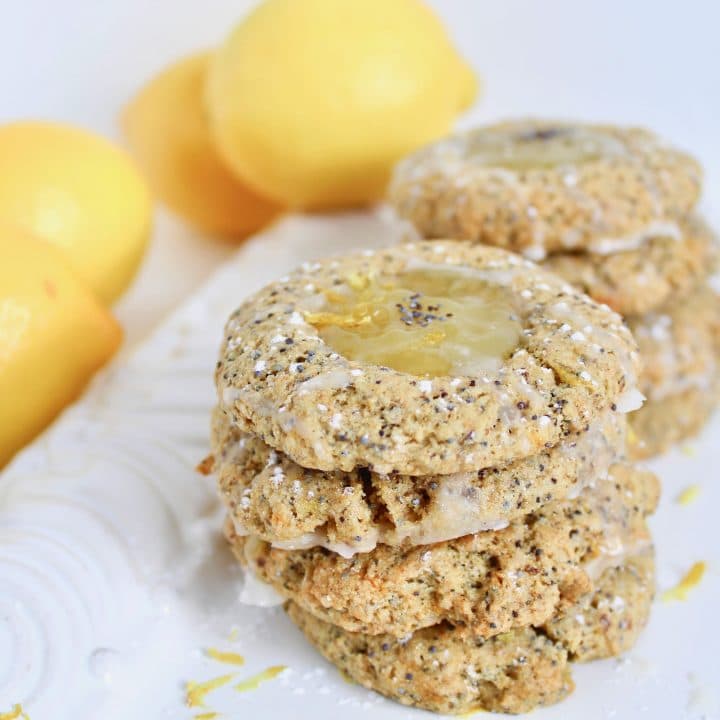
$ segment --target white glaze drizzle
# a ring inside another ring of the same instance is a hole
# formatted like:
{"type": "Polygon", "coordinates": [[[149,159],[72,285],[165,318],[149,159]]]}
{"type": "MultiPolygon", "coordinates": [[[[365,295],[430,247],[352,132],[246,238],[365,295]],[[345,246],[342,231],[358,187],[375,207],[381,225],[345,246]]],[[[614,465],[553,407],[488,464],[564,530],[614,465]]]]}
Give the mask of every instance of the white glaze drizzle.
{"type": "Polygon", "coordinates": [[[600,255],[609,255],[639,249],[653,238],[664,237],[679,241],[684,237],[682,231],[678,223],[665,221],[654,221],[641,230],[621,237],[598,237],[591,240],[588,246],[588,252],[600,255]]]}

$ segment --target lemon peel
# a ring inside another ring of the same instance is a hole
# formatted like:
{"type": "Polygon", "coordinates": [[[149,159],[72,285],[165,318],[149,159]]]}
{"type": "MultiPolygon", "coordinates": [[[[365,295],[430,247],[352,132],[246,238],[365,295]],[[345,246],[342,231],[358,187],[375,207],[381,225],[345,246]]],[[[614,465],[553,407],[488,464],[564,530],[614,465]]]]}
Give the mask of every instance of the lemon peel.
{"type": "Polygon", "coordinates": [[[689,486],[679,493],[677,498],[677,502],[682,505],[688,505],[697,499],[700,493],[700,486],[696,484],[689,486]]]}
{"type": "Polygon", "coordinates": [[[292,208],[326,209],[367,205],[382,198],[394,164],[413,150],[449,132],[457,115],[472,104],[478,89],[477,77],[452,43],[438,16],[421,0],[365,0],[351,4],[334,0],[265,0],[243,19],[213,56],[207,77],[206,104],[218,150],[230,168],[252,188],[292,208]]]}
{"type": "Polygon", "coordinates": [[[122,112],[121,125],[131,151],[156,195],[174,212],[196,228],[220,238],[241,239],[268,224],[282,210],[277,204],[258,194],[231,173],[218,154],[213,142],[203,99],[206,74],[211,52],[201,52],[178,61],[155,76],[141,89],[122,112]]]}
{"type": "Polygon", "coordinates": [[[701,582],[706,570],[706,563],[702,561],[694,563],[679,583],[674,587],[665,591],[662,595],[663,602],[678,601],[686,601],[690,590],[694,588],[701,582]]]}
{"type": "Polygon", "coordinates": [[[23,709],[21,704],[15,704],[12,709],[8,712],[4,713],[0,713],[0,720],[30,720],[29,716],[25,713],[23,709]]]}
{"type": "Polygon", "coordinates": [[[287,669],[287,666],[281,665],[276,666],[272,666],[257,674],[241,682],[234,686],[234,689],[239,692],[245,692],[256,689],[263,683],[273,679],[287,669]]]}
{"type": "Polygon", "coordinates": [[[203,707],[207,696],[211,692],[224,686],[231,682],[236,677],[232,674],[227,674],[202,682],[186,681],[186,703],[188,707],[203,707]]]}
{"type": "Polygon", "coordinates": [[[215,648],[208,648],[206,651],[206,655],[210,658],[223,663],[241,666],[245,664],[245,660],[243,656],[237,653],[228,651],[222,651],[215,648]]]}
{"type": "Polygon", "coordinates": [[[111,303],[129,286],[142,260],[150,235],[152,212],[149,189],[135,164],[127,154],[104,138],[73,126],[46,122],[23,121],[0,125],[0,224],[15,228],[59,248],[73,270],[105,304],[111,303]]]}

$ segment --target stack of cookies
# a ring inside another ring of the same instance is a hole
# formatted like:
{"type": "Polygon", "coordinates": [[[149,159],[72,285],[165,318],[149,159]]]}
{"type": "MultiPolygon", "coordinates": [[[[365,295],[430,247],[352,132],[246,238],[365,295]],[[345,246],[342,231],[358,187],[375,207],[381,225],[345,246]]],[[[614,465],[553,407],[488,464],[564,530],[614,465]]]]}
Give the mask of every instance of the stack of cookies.
{"type": "Polygon", "coordinates": [[[618,315],[532,263],[504,250],[463,242],[443,241],[411,244],[309,264],[251,297],[229,319],[216,372],[219,403],[212,422],[212,463],[227,512],[226,534],[236,556],[248,572],[283,596],[288,614],[320,652],[356,682],[406,704],[452,714],[482,709],[516,713],[559,701],[573,689],[568,663],[615,655],[629,648],[646,622],[653,592],[653,552],[646,522],[659,497],[656,477],[624,461],[626,412],[637,407],[638,348],[618,315]]]}
{"type": "Polygon", "coordinates": [[[701,191],[701,168],[693,158],[667,145],[644,129],[532,121],[515,121],[482,128],[442,140],[410,156],[397,167],[389,198],[400,216],[410,221],[423,238],[450,237],[508,248],[537,261],[624,316],[638,341],[644,368],[639,387],[649,400],[630,420],[629,448],[634,457],[648,457],[699,431],[717,402],[720,302],[706,281],[716,265],[716,245],[712,232],[694,210],[701,191]]]}

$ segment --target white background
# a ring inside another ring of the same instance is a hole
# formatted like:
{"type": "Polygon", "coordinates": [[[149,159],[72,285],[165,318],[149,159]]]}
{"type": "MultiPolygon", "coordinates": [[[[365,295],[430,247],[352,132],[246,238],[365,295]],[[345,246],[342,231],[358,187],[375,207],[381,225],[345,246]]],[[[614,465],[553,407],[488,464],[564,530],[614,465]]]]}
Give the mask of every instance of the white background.
{"type": "MultiPolygon", "coordinates": [[[[646,125],[698,155],[707,167],[706,200],[714,217],[720,185],[720,57],[718,46],[720,4],[711,0],[631,0],[435,0],[431,3],[442,16],[462,51],[480,73],[485,88],[475,109],[460,122],[487,121],[518,114],[544,115],[646,125]]],[[[117,112],[134,92],[158,70],[178,57],[219,43],[231,27],[253,3],[238,0],[0,0],[0,121],[32,117],[72,122],[117,137],[117,112]]],[[[230,253],[227,247],[201,239],[161,215],[153,249],[135,290],[117,308],[131,342],[139,338],[230,253]]]]}
{"type": "MultiPolygon", "coordinates": [[[[283,618],[248,610],[240,618],[226,578],[235,566],[218,549],[204,547],[198,537],[214,540],[218,523],[194,524],[213,491],[200,485],[190,468],[205,450],[204,428],[212,395],[209,369],[222,317],[236,300],[238,278],[245,277],[245,290],[304,252],[314,253],[322,243],[321,223],[294,221],[249,246],[230,274],[223,274],[136,357],[128,356],[112,365],[90,395],[4,473],[0,487],[3,516],[0,531],[0,569],[18,568],[16,578],[24,579],[22,559],[33,572],[28,588],[47,587],[24,606],[0,607],[0,650],[0,676],[19,670],[10,697],[0,692],[0,712],[31,693],[26,686],[38,680],[37,697],[28,707],[32,720],[143,718],[189,719],[195,713],[182,707],[181,679],[207,677],[213,671],[197,648],[226,641],[230,616],[256,639],[242,638],[241,652],[249,652],[249,672],[271,663],[287,662],[296,672],[253,695],[218,694],[227,718],[421,717],[339,681],[283,618]],[[193,550],[220,563],[213,586],[204,575],[179,594],[162,586],[169,559],[193,550]],[[132,604],[140,595],[122,561],[122,539],[161,586],[146,617],[132,604]],[[97,645],[115,647],[119,662],[109,694],[103,683],[114,674],[97,661],[97,645]],[[103,538],[87,508],[120,528],[115,543],[103,538]],[[136,643],[124,630],[140,617],[148,624],[149,644],[136,643]],[[217,590],[213,603],[227,602],[226,613],[207,612],[208,596],[187,607],[204,590],[217,590]],[[16,630],[28,659],[8,653],[8,636],[16,630]],[[47,578],[35,581],[35,561],[44,561],[47,578]],[[172,362],[182,374],[182,384],[165,372],[172,362]],[[71,564],[65,543],[87,562],[71,564]],[[165,528],[173,517],[184,535],[165,528]],[[124,463],[136,460],[140,470],[133,474],[124,463]],[[206,627],[185,621],[199,614],[206,627]]],[[[459,45],[483,78],[484,88],[478,105],[462,124],[527,114],[644,124],[698,155],[707,167],[706,206],[717,222],[720,186],[720,63],[718,48],[720,4],[714,2],[522,0],[434,0],[459,45]]],[[[143,82],[175,58],[218,43],[251,3],[235,0],[0,0],[0,121],[32,117],[72,122],[117,138],[117,112],[143,82]]],[[[651,625],[629,660],[577,668],[578,692],[560,707],[537,713],[538,718],[694,720],[720,718],[717,649],[720,639],[716,608],[720,591],[716,472],[720,432],[719,417],[687,455],[679,451],[657,463],[665,488],[663,504],[653,521],[658,547],[660,589],[673,585],[696,558],[709,561],[708,575],[689,603],[656,604],[651,625]],[[677,493],[692,482],[702,485],[701,499],[686,509],[676,505],[677,493]]],[[[196,236],[164,213],[158,213],[157,232],[138,282],[117,308],[132,343],[140,339],[230,254],[233,249],[196,236]]],[[[350,242],[346,228],[330,228],[326,234],[350,242]]],[[[14,589],[7,576],[0,583],[0,600],[14,589]]]]}

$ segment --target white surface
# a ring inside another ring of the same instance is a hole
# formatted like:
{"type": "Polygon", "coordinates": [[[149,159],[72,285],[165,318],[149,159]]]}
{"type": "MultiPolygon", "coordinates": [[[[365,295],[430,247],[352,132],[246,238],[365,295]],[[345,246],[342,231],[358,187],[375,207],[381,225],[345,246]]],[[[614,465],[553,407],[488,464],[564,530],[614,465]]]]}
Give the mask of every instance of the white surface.
{"type": "MultiPolygon", "coordinates": [[[[315,233],[324,224],[289,222],[272,239],[252,244],[134,355],[124,357],[96,382],[87,397],[0,477],[0,713],[25,698],[32,720],[189,719],[194,713],[182,707],[181,680],[210,678],[231,670],[201,657],[201,648],[213,645],[242,652],[248,659],[242,678],[270,664],[286,663],[292,670],[253,694],[218,690],[210,702],[228,718],[367,718],[422,717],[344,683],[310,649],[279,611],[241,610],[234,604],[241,578],[217,538],[211,488],[190,470],[206,449],[207,410],[212,400],[210,373],[224,315],[244,293],[307,256],[373,241],[373,226],[353,224],[355,236],[315,233]],[[226,640],[234,623],[241,631],[235,644],[226,640]]],[[[588,2],[569,0],[434,0],[459,45],[484,78],[484,96],[462,125],[518,114],[561,116],[645,124],[695,153],[705,162],[711,215],[716,222],[720,187],[720,110],[717,51],[720,5],[712,0],[608,0],[588,2]]],[[[0,28],[0,122],[29,116],[69,121],[115,137],[117,111],[152,73],[178,56],[217,43],[250,3],[242,0],[114,0],[4,0],[0,28]]],[[[691,720],[719,718],[720,673],[717,669],[720,539],[716,515],[720,494],[714,474],[720,458],[720,422],[714,422],[690,458],[678,452],[658,463],[667,490],[655,524],[661,586],[672,585],[695,559],[709,560],[709,574],[687,604],[657,605],[650,627],[629,661],[601,663],[575,670],[578,691],[561,707],[534,714],[539,718],[691,720]],[[695,481],[703,486],[700,500],[685,508],[673,503],[677,491],[695,481]]],[[[160,212],[153,248],[135,287],[117,308],[132,345],[203,281],[231,250],[197,237],[160,212]]]]}
{"type": "MultiPolygon", "coordinates": [[[[190,718],[196,713],[183,706],[182,683],[236,672],[238,681],[270,665],[287,665],[290,670],[256,691],[240,694],[227,687],[209,696],[208,707],[226,718],[335,720],[339,713],[347,720],[418,718],[425,716],[348,684],[314,652],[278,609],[246,608],[237,603],[242,579],[219,534],[220,523],[211,482],[191,470],[207,449],[208,412],[213,401],[212,372],[223,321],[241,297],[300,262],[323,255],[331,245],[340,251],[383,240],[386,227],[374,217],[353,216],[311,220],[292,217],[250,243],[143,345],[100,376],[86,397],[0,475],[0,711],[22,700],[32,720],[108,720],[190,718]],[[202,656],[206,647],[234,650],[247,657],[247,666],[235,669],[202,656]],[[237,627],[237,640],[228,639],[237,627]]],[[[545,720],[719,719],[717,654],[720,638],[716,614],[720,600],[720,525],[717,521],[720,487],[712,471],[720,459],[720,418],[693,447],[693,456],[677,452],[656,464],[666,484],[662,505],[652,524],[657,542],[660,589],[673,586],[696,559],[708,562],[708,574],[686,603],[656,604],[649,628],[628,658],[576,668],[577,691],[563,704],[532,715],[545,720]],[[701,484],[700,500],[686,507],[674,502],[678,492],[692,482],[701,484]]]]}
{"type": "MultiPolygon", "coordinates": [[[[475,109],[461,120],[462,126],[514,115],[543,115],[644,124],[698,155],[707,167],[707,197],[712,200],[713,219],[719,220],[717,197],[720,193],[720,90],[717,35],[720,24],[720,4],[714,0],[500,0],[431,0],[461,49],[483,78],[484,91],[475,109]]],[[[256,3],[251,0],[100,0],[3,0],[0,29],[0,122],[27,116],[70,121],[116,137],[118,111],[152,74],[173,60],[198,49],[218,44],[247,9],[256,3]]],[[[141,336],[207,276],[207,270],[229,251],[182,231],[165,231],[164,225],[157,234],[147,270],[124,304],[120,315],[132,343],[141,336]]]]}

